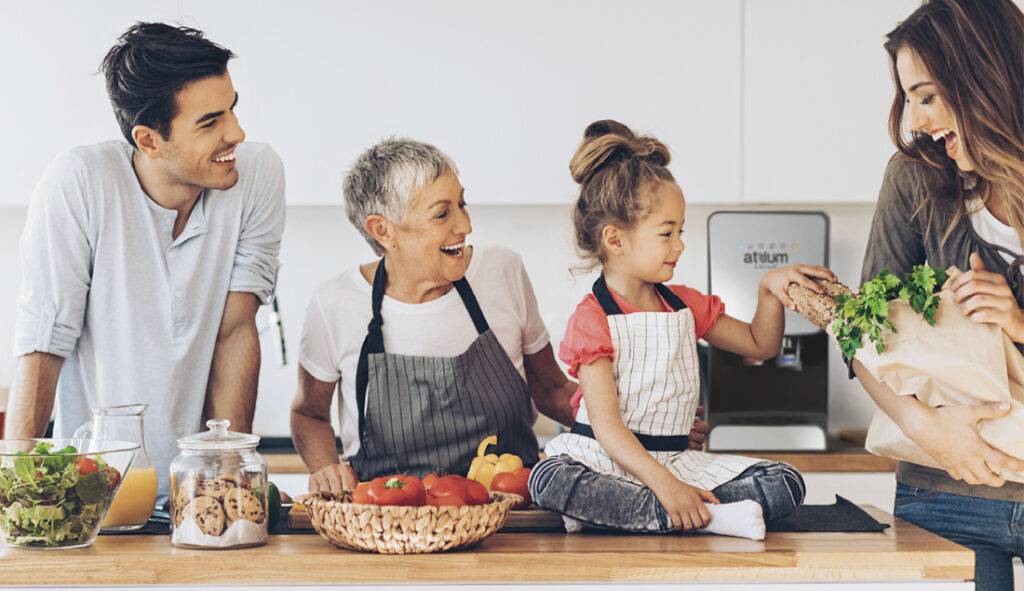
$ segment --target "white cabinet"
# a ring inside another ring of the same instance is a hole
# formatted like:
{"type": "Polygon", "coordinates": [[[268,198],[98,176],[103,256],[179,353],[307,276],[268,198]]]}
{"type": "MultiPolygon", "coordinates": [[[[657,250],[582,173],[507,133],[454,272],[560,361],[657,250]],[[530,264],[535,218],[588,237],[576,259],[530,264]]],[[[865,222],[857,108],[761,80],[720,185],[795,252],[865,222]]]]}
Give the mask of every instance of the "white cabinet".
{"type": "Polygon", "coordinates": [[[59,152],[73,146],[122,137],[107,98],[103,76],[97,73],[101,61],[118,36],[135,21],[158,20],[174,21],[178,18],[177,2],[173,0],[106,0],[102,3],[69,1],[28,2],[19,0],[0,0],[0,69],[3,73],[3,89],[0,93],[0,127],[3,137],[0,147],[0,169],[5,188],[0,193],[0,206],[23,206],[28,204],[31,191],[45,168],[59,152]]]}
{"type": "Polygon", "coordinates": [[[44,166],[63,148],[120,136],[96,67],[118,34],[136,20],[183,21],[239,54],[230,68],[241,97],[237,112],[251,140],[272,142],[287,162],[290,204],[338,204],[344,170],[364,148],[389,135],[411,136],[437,144],[458,162],[471,204],[570,203],[576,192],[566,166],[588,122],[609,116],[663,139],[673,151],[673,170],[692,203],[874,201],[891,147],[885,123],[893,92],[883,35],[915,9],[919,0],[649,0],[633,3],[610,0],[483,2],[471,0],[290,1],[112,0],[101,2],[0,0],[0,65],[8,82],[0,96],[0,128],[8,140],[0,147],[0,166],[6,182],[0,205],[24,205],[44,166]]]}
{"type": "Polygon", "coordinates": [[[883,47],[884,36],[919,6],[919,0],[749,0],[745,1],[744,96],[744,162],[743,197],[748,202],[814,202],[875,201],[885,166],[895,149],[888,137],[888,114],[894,92],[887,55],[883,47]]]}
{"type": "Polygon", "coordinates": [[[618,0],[525,0],[499,3],[468,0],[348,2],[311,1],[269,2],[184,0],[185,23],[202,29],[239,55],[230,68],[241,99],[237,111],[250,139],[273,142],[288,168],[288,199],[291,204],[338,204],[344,171],[362,150],[384,137],[400,134],[432,142],[451,155],[460,168],[470,204],[570,203],[576,193],[567,166],[588,122],[611,117],[658,136],[673,149],[673,169],[691,201],[735,199],[739,190],[739,114],[740,0],[706,2],[665,0],[625,3],[618,0]]]}

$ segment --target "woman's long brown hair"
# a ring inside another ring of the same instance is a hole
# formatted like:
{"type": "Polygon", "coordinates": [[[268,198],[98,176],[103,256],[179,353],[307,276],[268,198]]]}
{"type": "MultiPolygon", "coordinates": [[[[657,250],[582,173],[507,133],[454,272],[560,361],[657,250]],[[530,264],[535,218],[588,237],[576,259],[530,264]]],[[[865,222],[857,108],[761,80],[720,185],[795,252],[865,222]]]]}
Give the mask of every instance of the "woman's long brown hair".
{"type": "Polygon", "coordinates": [[[949,107],[959,126],[961,146],[975,168],[980,194],[986,201],[995,196],[1001,198],[1010,224],[1024,242],[1024,13],[1010,0],[926,0],[924,4],[888,34],[885,48],[890,56],[896,91],[889,118],[890,134],[899,151],[909,157],[922,160],[947,173],[948,181],[943,191],[926,195],[917,212],[927,212],[929,229],[937,205],[947,205],[940,209],[955,212],[943,231],[944,241],[965,215],[963,183],[959,181],[956,163],[946,155],[940,143],[934,141],[925,133],[907,133],[904,123],[905,94],[895,65],[897,52],[905,46],[915,53],[927,69],[944,103],[949,107]]]}

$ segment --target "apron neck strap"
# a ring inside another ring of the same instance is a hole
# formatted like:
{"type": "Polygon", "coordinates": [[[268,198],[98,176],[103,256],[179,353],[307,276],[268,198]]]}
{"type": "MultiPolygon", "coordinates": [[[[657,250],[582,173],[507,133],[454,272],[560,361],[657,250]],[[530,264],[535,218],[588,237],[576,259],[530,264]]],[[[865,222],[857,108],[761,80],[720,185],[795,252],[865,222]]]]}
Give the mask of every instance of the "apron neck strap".
{"type": "MultiPolygon", "coordinates": [[[[385,288],[387,283],[387,272],[385,266],[385,259],[381,258],[375,273],[372,289],[372,299],[371,303],[372,315],[367,334],[368,352],[373,353],[384,352],[384,346],[382,330],[383,320],[381,311],[385,288]]],[[[454,286],[472,320],[478,334],[483,334],[489,330],[489,325],[470,286],[464,277],[454,282],[454,286]]]]}
{"type": "MultiPolygon", "coordinates": [[[[606,315],[614,315],[623,313],[620,307],[615,301],[608,288],[603,273],[595,282],[592,289],[595,296],[606,315]]],[[[676,312],[687,308],[685,302],[666,286],[660,283],[655,285],[655,288],[658,293],[676,312]]]]}
{"type": "Polygon", "coordinates": [[[655,287],[659,294],[676,312],[687,308],[687,306],[683,300],[674,292],[669,288],[663,284],[658,283],[655,287]]]}
{"type": "Polygon", "coordinates": [[[473,291],[465,277],[463,277],[453,283],[463,302],[465,307],[471,318],[478,334],[481,335],[489,330],[488,322],[484,316],[473,291]]]}
{"type": "Polygon", "coordinates": [[[371,300],[372,317],[368,327],[366,339],[364,343],[364,348],[369,352],[383,352],[384,350],[382,327],[383,323],[383,319],[381,313],[381,309],[385,287],[387,282],[387,273],[385,267],[384,259],[381,258],[374,275],[371,300]]]}

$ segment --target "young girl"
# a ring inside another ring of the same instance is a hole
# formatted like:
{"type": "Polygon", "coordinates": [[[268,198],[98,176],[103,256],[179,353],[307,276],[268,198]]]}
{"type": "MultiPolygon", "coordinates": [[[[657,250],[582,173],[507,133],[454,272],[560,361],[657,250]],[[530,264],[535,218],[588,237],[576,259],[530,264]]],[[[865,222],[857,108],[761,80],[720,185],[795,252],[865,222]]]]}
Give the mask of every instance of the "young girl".
{"type": "Polygon", "coordinates": [[[573,214],[577,243],[583,257],[603,272],[570,320],[558,354],[580,381],[581,399],[572,432],[557,436],[545,446],[548,457],[534,467],[528,484],[537,505],[564,514],[569,532],[586,526],[638,532],[697,530],[762,540],[766,522],[786,516],[802,503],[805,491],[801,475],[788,464],[688,450],[688,434],[700,399],[696,341],[702,338],[717,347],[751,358],[768,359],[778,354],[784,327],[783,305],[793,306],[786,289],[794,282],[822,291],[808,276],[835,279],[831,272],[822,267],[796,266],[769,271],[760,282],[757,312],[750,324],[728,317],[720,300],[682,285],[666,286],[684,249],[681,237],[685,215],[684,195],[666,167],[670,159],[667,146],[650,136],[639,137],[616,121],[600,121],[590,124],[569,168],[581,188],[573,214]]]}

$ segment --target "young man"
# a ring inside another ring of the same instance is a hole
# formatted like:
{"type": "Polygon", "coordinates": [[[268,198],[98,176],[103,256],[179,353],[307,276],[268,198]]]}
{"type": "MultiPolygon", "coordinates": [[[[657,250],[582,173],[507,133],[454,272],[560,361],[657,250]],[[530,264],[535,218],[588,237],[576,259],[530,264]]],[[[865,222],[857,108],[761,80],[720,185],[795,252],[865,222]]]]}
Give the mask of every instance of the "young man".
{"type": "Polygon", "coordinates": [[[42,436],[57,400],[56,437],[68,437],[89,418],[89,408],[146,402],[146,444],[160,479],[160,498],[166,499],[168,465],[177,452],[175,439],[202,430],[204,418],[228,418],[235,431],[250,431],[257,395],[260,349],[254,314],[273,295],[284,219],[284,177],[282,161],[267,144],[242,144],[245,135],[233,111],[238,99],[226,66],[233,53],[207,40],[200,31],[157,23],[139,23],[126,30],[101,64],[114,112],[125,139],[75,148],[56,157],[35,189],[21,243],[23,280],[19,297],[15,350],[18,359],[6,423],[7,438],[42,436]]]}

